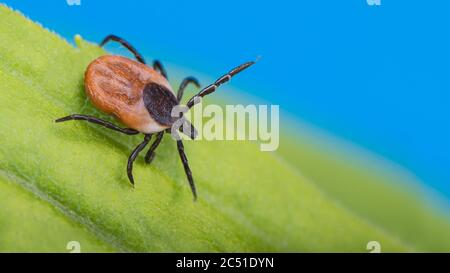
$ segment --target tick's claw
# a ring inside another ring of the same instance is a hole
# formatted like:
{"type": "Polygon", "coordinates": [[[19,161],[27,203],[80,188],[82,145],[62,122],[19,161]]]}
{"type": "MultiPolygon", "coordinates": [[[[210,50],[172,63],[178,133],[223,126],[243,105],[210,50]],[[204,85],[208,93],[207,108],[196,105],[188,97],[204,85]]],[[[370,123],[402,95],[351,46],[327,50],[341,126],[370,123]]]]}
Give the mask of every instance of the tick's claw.
{"type": "Polygon", "coordinates": [[[65,117],[59,118],[55,120],[56,123],[60,122],[69,121],[67,120],[72,120],[72,117],[71,116],[67,116],[65,117]]]}
{"type": "Polygon", "coordinates": [[[129,181],[130,183],[133,188],[134,188],[134,179],[132,175],[130,174],[128,175],[129,181]]]}
{"type": "Polygon", "coordinates": [[[153,152],[151,153],[146,155],[145,159],[145,163],[150,164],[153,160],[155,156],[155,153],[153,152]]]}

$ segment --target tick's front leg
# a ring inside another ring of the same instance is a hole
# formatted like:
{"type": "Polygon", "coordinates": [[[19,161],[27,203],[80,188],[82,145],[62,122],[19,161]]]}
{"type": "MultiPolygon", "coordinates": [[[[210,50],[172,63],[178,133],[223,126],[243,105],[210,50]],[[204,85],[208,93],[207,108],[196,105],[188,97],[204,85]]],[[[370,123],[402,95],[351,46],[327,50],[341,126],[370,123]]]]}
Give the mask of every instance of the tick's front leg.
{"type": "Polygon", "coordinates": [[[186,156],[184,150],[184,146],[181,140],[178,140],[177,142],[177,146],[181,161],[182,161],[185,172],[191,189],[194,198],[194,202],[197,198],[197,194],[195,184],[193,178],[192,173],[189,166],[187,157],[186,156]]]}

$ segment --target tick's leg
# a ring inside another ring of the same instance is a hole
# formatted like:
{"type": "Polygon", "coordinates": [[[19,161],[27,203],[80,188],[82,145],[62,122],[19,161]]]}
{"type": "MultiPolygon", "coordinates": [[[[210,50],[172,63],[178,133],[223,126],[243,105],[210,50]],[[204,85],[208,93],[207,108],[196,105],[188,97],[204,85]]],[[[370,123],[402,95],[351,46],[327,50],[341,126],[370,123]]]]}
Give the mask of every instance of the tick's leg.
{"type": "Polygon", "coordinates": [[[185,119],[184,118],[184,122],[182,125],[179,129],[180,133],[181,132],[192,139],[193,140],[198,137],[198,132],[196,128],[194,126],[189,120],[185,119]],[[185,132],[185,127],[188,128],[185,132]]]}
{"type": "Polygon", "coordinates": [[[154,152],[159,145],[163,137],[164,133],[164,131],[158,133],[155,140],[152,144],[145,156],[145,162],[148,164],[150,164],[154,158],[155,154],[154,152]]]}
{"type": "Polygon", "coordinates": [[[188,180],[194,199],[194,202],[197,198],[197,195],[195,185],[190,168],[188,164],[188,160],[184,152],[184,146],[181,140],[178,140],[177,143],[178,151],[188,180]]]}
{"type": "Polygon", "coordinates": [[[132,172],[133,167],[133,163],[136,158],[138,155],[145,147],[149,142],[151,139],[152,134],[145,134],[144,140],[135,148],[129,157],[127,165],[127,174],[131,184],[134,186],[134,180],[132,172]]]}
{"type": "Polygon", "coordinates": [[[199,98],[214,92],[218,87],[224,83],[228,82],[232,77],[245,69],[251,66],[256,63],[253,60],[252,62],[248,62],[241,65],[233,69],[218,79],[212,84],[204,88],[187,102],[187,107],[190,108],[195,105],[196,101],[195,98],[199,98]]]}
{"type": "Polygon", "coordinates": [[[131,52],[132,52],[137,60],[142,63],[145,64],[145,61],[141,54],[129,43],[125,40],[115,35],[108,35],[108,36],[104,38],[102,42],[100,43],[100,47],[104,46],[107,42],[111,41],[111,40],[119,43],[125,47],[131,52]]]}
{"type": "MultiPolygon", "coordinates": [[[[130,43],[123,39],[115,35],[108,35],[100,44],[101,47],[105,45],[107,42],[112,41],[110,40],[115,41],[119,43],[125,47],[131,52],[133,53],[136,59],[140,62],[144,64],[146,63],[143,57],[142,56],[130,43]]],[[[156,60],[153,63],[153,68],[161,73],[161,75],[165,77],[166,79],[168,78],[167,73],[160,61],[156,60]]]]}
{"type": "Polygon", "coordinates": [[[198,88],[200,88],[200,85],[197,79],[193,77],[186,77],[181,83],[178,90],[177,97],[178,102],[180,102],[183,96],[184,91],[188,84],[192,83],[193,84],[198,88]]]}
{"type": "Polygon", "coordinates": [[[139,132],[133,129],[129,128],[122,128],[117,126],[110,122],[91,116],[78,114],[74,114],[62,118],[56,119],[55,122],[62,122],[72,120],[82,120],[97,124],[107,128],[110,129],[123,133],[123,134],[132,135],[138,134],[139,132]]]}
{"type": "Polygon", "coordinates": [[[159,71],[159,72],[164,78],[168,79],[168,76],[166,71],[164,67],[160,61],[156,60],[153,63],[153,68],[158,71],[159,71]]]}

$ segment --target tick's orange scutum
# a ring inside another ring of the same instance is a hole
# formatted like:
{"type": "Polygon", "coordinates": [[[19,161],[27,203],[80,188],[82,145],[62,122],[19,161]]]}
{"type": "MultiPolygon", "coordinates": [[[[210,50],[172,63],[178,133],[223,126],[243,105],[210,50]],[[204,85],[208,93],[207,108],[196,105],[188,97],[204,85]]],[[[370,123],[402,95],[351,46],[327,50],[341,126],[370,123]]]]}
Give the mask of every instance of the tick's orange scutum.
{"type": "Polygon", "coordinates": [[[162,75],[152,68],[143,64],[124,57],[111,55],[106,55],[98,58],[90,63],[85,73],[85,88],[87,94],[95,106],[100,110],[106,113],[114,115],[118,119],[126,126],[147,134],[158,132],[170,127],[158,123],[151,117],[144,104],[143,97],[143,91],[145,86],[150,83],[155,83],[166,87],[168,91],[173,93],[171,86],[168,82],[162,75]]]}

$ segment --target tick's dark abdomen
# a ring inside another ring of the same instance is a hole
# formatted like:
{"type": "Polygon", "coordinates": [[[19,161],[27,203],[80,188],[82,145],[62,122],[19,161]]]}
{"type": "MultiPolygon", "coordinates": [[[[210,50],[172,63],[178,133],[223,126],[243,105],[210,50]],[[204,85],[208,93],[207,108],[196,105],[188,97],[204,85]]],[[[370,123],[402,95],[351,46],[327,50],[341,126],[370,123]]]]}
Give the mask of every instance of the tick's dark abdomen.
{"type": "Polygon", "coordinates": [[[170,90],[163,86],[157,83],[151,82],[144,87],[143,94],[143,98],[144,104],[150,115],[156,122],[164,126],[171,126],[175,122],[176,118],[172,117],[172,110],[174,106],[178,105],[177,99],[170,90]]]}

